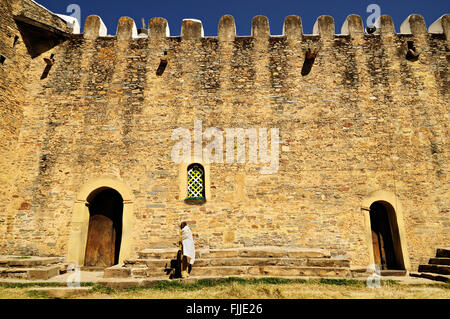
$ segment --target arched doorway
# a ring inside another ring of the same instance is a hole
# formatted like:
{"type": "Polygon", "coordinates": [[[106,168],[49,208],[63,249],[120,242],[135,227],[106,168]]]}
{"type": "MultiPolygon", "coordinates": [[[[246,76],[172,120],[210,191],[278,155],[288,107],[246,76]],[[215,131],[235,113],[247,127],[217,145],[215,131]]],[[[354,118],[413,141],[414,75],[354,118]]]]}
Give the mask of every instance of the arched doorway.
{"type": "Polygon", "coordinates": [[[123,198],[117,191],[111,188],[99,188],[91,193],[87,199],[87,205],[89,209],[89,223],[84,266],[109,267],[118,263],[119,259],[122,235],[123,203],[123,198]]]}
{"type": "Polygon", "coordinates": [[[394,208],[388,202],[382,201],[377,201],[371,204],[369,213],[370,215],[370,221],[374,259],[374,263],[380,266],[380,270],[405,270],[404,258],[403,257],[400,237],[396,214],[394,208]]]}
{"type": "MultiPolygon", "coordinates": [[[[85,261],[91,217],[91,212],[94,212],[94,216],[99,214],[95,214],[96,207],[102,206],[94,202],[103,202],[102,197],[107,197],[108,192],[113,192],[117,202],[119,197],[114,192],[118,193],[122,199],[122,223],[120,240],[116,240],[118,233],[115,234],[115,246],[120,241],[120,248],[114,250],[114,263],[120,264],[132,256],[132,245],[134,222],[133,208],[134,196],[132,190],[124,183],[120,180],[114,177],[104,177],[94,178],[83,185],[77,195],[73,208],[67,254],[67,261],[81,266],[86,265],[85,261]],[[101,194],[108,189],[114,190],[101,194]],[[117,254],[119,255],[117,263],[117,254]]],[[[120,208],[120,204],[115,206],[120,208]]],[[[116,220],[116,226],[119,224],[116,220]]]]}

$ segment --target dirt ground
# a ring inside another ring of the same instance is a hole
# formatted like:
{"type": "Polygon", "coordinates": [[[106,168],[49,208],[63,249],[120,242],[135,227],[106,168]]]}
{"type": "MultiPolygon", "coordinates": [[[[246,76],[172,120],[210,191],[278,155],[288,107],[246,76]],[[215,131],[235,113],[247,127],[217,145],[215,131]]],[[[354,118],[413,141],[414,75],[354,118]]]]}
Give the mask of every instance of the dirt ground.
{"type": "MultiPolygon", "coordinates": [[[[391,280],[382,282],[381,287],[375,288],[367,287],[366,282],[348,280],[332,281],[308,280],[304,282],[259,282],[233,281],[219,283],[201,282],[192,285],[171,283],[149,288],[135,288],[120,290],[116,290],[93,284],[88,294],[80,296],[73,295],[70,299],[267,299],[393,299],[450,299],[450,284],[441,283],[411,284],[399,283],[391,280]]],[[[0,299],[33,299],[50,298],[46,294],[32,290],[38,286],[16,287],[1,285],[0,290],[0,299]]]]}

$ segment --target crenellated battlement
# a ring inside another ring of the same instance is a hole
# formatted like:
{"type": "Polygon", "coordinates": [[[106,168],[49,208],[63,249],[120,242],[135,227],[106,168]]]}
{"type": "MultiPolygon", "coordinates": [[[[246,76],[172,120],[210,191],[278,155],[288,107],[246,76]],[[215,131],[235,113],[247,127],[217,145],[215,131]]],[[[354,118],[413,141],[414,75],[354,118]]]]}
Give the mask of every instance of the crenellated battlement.
{"type": "MultiPolygon", "coordinates": [[[[333,39],[337,36],[348,35],[353,38],[363,37],[367,35],[364,30],[362,17],[352,14],[347,17],[340,29],[340,33],[337,33],[334,19],[330,16],[324,15],[317,18],[313,28],[312,36],[318,36],[324,41],[333,39]]],[[[139,33],[134,20],[129,17],[120,17],[115,37],[121,41],[145,38],[156,40],[172,37],[167,19],[159,17],[150,19],[147,32],[139,33]]],[[[252,18],[251,37],[262,39],[274,36],[282,36],[294,40],[301,40],[305,34],[302,25],[302,21],[299,16],[291,15],[285,18],[282,35],[272,35],[270,31],[270,24],[267,17],[259,15],[252,18]]],[[[410,14],[403,22],[400,27],[400,34],[407,34],[419,37],[428,34],[445,34],[448,42],[450,38],[450,14],[444,14],[427,28],[424,18],[417,14],[410,14]]],[[[105,24],[99,16],[92,15],[86,19],[84,29],[84,38],[92,40],[103,37],[114,37],[108,34],[105,24]]],[[[205,37],[201,20],[183,19],[180,37],[184,40],[195,40],[205,37]]],[[[217,38],[221,41],[232,41],[237,37],[236,26],[233,16],[225,15],[219,20],[217,38]]],[[[382,15],[375,25],[379,26],[373,35],[387,36],[396,34],[394,25],[390,16],[382,15]]]]}

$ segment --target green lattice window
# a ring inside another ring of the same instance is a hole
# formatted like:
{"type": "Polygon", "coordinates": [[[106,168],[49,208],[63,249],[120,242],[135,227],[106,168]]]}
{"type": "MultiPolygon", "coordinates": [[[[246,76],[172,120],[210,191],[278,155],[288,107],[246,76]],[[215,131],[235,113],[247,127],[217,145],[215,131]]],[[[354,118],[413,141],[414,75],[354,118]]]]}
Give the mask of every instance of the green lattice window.
{"type": "Polygon", "coordinates": [[[198,164],[193,164],[188,167],[187,172],[188,181],[187,194],[187,199],[205,199],[205,180],[204,169],[202,165],[198,164]]]}

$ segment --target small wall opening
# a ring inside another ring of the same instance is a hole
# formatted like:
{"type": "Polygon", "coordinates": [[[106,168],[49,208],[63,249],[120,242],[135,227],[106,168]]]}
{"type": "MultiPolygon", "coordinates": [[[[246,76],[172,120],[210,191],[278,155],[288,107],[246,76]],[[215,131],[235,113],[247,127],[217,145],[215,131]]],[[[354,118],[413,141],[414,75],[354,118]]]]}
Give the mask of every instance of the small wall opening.
{"type": "Polygon", "coordinates": [[[89,215],[90,215],[84,265],[94,267],[109,267],[119,263],[119,258],[122,239],[123,209],[123,198],[118,192],[111,188],[104,187],[96,190],[90,194],[87,200],[89,209],[89,215]]]}
{"type": "Polygon", "coordinates": [[[0,55],[0,65],[4,65],[6,61],[6,57],[2,55],[0,55]]]}
{"type": "Polygon", "coordinates": [[[44,58],[45,63],[46,61],[46,66],[41,77],[41,80],[47,78],[48,75],[54,63],[54,54],[51,54],[50,58],[44,58]]]}
{"type": "Polygon", "coordinates": [[[412,41],[407,41],[407,50],[406,59],[413,62],[417,61],[419,57],[419,53],[420,54],[414,45],[414,42],[412,41]]]}
{"type": "Polygon", "coordinates": [[[370,26],[366,26],[366,30],[365,28],[367,34],[372,34],[376,32],[377,31],[377,27],[374,25],[370,26]]]}
{"type": "Polygon", "coordinates": [[[303,77],[309,74],[310,73],[313,66],[318,53],[318,50],[311,51],[313,50],[309,49],[308,49],[306,53],[304,62],[301,73],[303,77]]]}
{"type": "MultiPolygon", "coordinates": [[[[161,57],[160,63],[156,72],[157,77],[158,76],[162,76],[165,71],[166,67],[167,67],[168,61],[166,57],[162,58],[161,57]]],[[[164,52],[165,57],[167,54],[167,52],[164,52]]]]}
{"type": "Polygon", "coordinates": [[[396,215],[393,207],[389,203],[382,201],[376,201],[370,207],[370,219],[374,257],[375,264],[379,266],[381,270],[405,270],[405,266],[401,248],[400,237],[396,215]]]}
{"type": "Polygon", "coordinates": [[[13,43],[13,48],[16,46],[19,40],[19,36],[16,35],[14,38],[13,43]]]}

